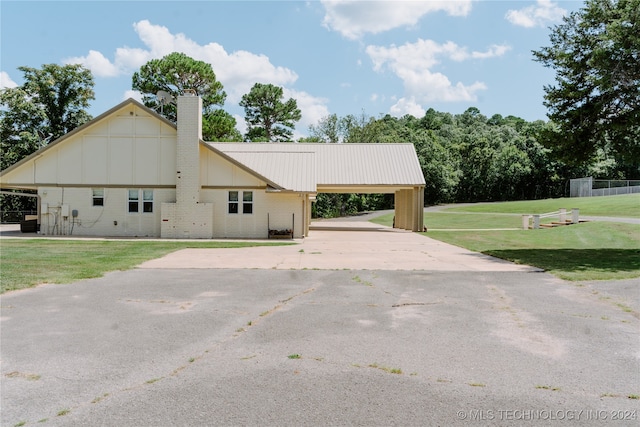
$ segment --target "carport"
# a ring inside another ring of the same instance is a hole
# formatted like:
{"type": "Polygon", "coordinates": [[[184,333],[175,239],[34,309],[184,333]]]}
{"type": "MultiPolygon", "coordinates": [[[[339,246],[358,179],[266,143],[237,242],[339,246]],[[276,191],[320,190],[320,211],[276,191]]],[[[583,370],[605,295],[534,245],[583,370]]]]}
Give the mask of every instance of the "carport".
{"type": "Polygon", "coordinates": [[[318,193],[394,194],[395,228],[417,232],[423,230],[423,214],[425,181],[413,143],[343,143],[339,144],[319,143],[281,143],[247,144],[209,143],[213,147],[239,162],[248,165],[257,172],[277,183],[288,182],[283,187],[294,187],[304,181],[302,188],[315,189],[315,191],[305,191],[305,206],[304,211],[305,221],[305,235],[308,235],[311,218],[311,205],[318,193]]]}
{"type": "Polygon", "coordinates": [[[394,194],[394,227],[415,232],[423,230],[424,186],[368,186],[364,185],[358,186],[328,186],[318,185],[318,193],[343,193],[366,194],[394,194]]]}

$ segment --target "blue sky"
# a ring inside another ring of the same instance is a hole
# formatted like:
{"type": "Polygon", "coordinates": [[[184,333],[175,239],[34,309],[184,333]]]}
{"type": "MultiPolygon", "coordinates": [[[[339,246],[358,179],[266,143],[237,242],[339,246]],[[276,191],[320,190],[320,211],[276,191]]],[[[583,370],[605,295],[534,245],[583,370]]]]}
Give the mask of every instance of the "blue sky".
{"type": "Polygon", "coordinates": [[[437,1],[138,1],[13,1],[1,0],[0,87],[10,87],[23,82],[19,66],[39,67],[48,63],[82,63],[94,73],[96,96],[89,113],[98,115],[129,97],[140,98],[131,88],[131,75],[146,62],[178,50],[196,59],[211,63],[227,94],[225,110],[237,117],[239,130],[244,131],[243,109],[237,105],[255,82],[274,84],[285,88],[285,95],[296,99],[303,116],[296,128],[296,135],[307,135],[309,126],[328,114],[380,116],[386,114],[400,117],[408,113],[420,118],[428,108],[457,114],[474,105],[486,116],[497,114],[518,116],[528,120],[547,119],[543,103],[543,86],[554,82],[554,72],[533,61],[531,51],[549,45],[549,27],[561,22],[562,16],[582,7],[583,1],[522,0],[516,1],[455,0],[437,1]]]}

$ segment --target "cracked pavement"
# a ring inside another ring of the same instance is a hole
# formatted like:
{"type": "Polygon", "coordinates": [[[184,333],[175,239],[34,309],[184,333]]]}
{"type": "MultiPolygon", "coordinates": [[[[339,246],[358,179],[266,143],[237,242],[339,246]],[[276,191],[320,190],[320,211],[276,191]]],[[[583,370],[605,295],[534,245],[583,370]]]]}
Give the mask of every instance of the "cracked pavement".
{"type": "Polygon", "coordinates": [[[602,426],[603,420],[614,425],[636,425],[640,400],[627,397],[640,394],[640,307],[637,281],[570,283],[537,271],[433,271],[221,269],[136,269],[67,285],[49,285],[5,294],[1,296],[2,425],[94,425],[113,426],[236,425],[505,425],[573,423],[602,426]]]}

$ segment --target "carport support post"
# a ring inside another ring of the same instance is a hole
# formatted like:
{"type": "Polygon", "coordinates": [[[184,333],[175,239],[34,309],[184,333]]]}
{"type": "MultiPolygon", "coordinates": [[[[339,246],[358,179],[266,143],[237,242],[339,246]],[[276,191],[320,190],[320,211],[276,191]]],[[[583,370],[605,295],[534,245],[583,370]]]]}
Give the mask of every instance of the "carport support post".
{"type": "Polygon", "coordinates": [[[423,230],[424,220],[423,221],[424,203],[424,191],[423,187],[412,187],[414,188],[395,191],[395,228],[418,232],[423,230]]]}
{"type": "Polygon", "coordinates": [[[403,195],[402,190],[397,190],[394,195],[394,219],[393,228],[402,228],[403,219],[401,214],[402,210],[402,197],[403,195]]]}
{"type": "Polygon", "coordinates": [[[413,211],[412,206],[413,208],[412,199],[412,194],[411,190],[405,190],[405,225],[404,229],[407,230],[411,230],[412,228],[412,222],[413,214],[412,216],[413,211]]]}
{"type": "Polygon", "coordinates": [[[399,190],[395,192],[395,228],[403,229],[407,229],[407,225],[409,221],[407,214],[408,208],[410,205],[410,201],[406,190],[399,190]]]}
{"type": "Polygon", "coordinates": [[[424,227],[424,187],[414,187],[413,192],[413,196],[414,201],[412,210],[414,219],[413,223],[413,227],[412,231],[417,232],[423,231],[424,227]]]}
{"type": "Polygon", "coordinates": [[[39,235],[40,234],[41,226],[41,197],[38,193],[37,195],[37,226],[36,231],[39,235]]]}

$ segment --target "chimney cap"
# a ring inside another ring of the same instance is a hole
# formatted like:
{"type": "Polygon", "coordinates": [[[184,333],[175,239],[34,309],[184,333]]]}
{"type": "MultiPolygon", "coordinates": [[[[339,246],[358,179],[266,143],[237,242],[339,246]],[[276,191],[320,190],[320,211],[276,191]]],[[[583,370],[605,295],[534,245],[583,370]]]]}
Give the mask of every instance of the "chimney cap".
{"type": "Polygon", "coordinates": [[[183,95],[186,96],[196,96],[196,90],[194,89],[184,89],[184,91],[183,95]]]}

